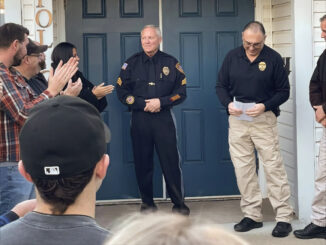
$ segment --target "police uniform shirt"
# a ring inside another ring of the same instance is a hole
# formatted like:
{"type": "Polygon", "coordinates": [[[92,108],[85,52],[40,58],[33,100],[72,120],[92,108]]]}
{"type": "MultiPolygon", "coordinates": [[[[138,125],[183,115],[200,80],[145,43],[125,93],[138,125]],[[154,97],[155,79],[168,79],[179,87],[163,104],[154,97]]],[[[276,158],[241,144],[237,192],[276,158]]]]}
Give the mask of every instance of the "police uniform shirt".
{"type": "Polygon", "coordinates": [[[184,101],[186,97],[186,78],[181,66],[176,59],[172,56],[158,50],[157,53],[152,57],[147,56],[144,52],[137,53],[128,59],[123,65],[121,69],[120,75],[117,81],[117,94],[121,102],[129,106],[131,110],[144,110],[146,104],[144,100],[154,98],[160,98],[161,110],[168,109],[184,101]],[[154,72],[154,79],[149,77],[151,72],[154,72]],[[153,66],[149,63],[153,62],[153,66]],[[153,71],[149,69],[155,69],[153,71]]]}
{"type": "Polygon", "coordinates": [[[272,110],[276,115],[279,115],[279,106],[287,100],[289,96],[289,82],[287,72],[283,65],[283,61],[281,57],[277,52],[265,45],[264,46],[259,55],[253,62],[250,62],[246,55],[245,50],[242,46],[230,51],[227,55],[218,74],[218,79],[216,87],[216,92],[222,104],[227,108],[229,103],[233,101],[234,97],[237,101],[246,102],[264,103],[266,111],[272,110]]]}

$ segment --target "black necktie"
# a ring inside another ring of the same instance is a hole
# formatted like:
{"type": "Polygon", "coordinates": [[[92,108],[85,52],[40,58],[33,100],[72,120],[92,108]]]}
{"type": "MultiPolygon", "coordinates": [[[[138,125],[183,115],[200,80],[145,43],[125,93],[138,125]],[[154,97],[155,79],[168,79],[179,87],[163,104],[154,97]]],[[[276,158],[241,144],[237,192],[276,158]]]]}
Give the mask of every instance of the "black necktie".
{"type": "Polygon", "coordinates": [[[148,94],[149,98],[154,98],[156,97],[155,90],[156,81],[155,76],[155,65],[153,61],[153,59],[149,59],[148,70],[148,94]]]}

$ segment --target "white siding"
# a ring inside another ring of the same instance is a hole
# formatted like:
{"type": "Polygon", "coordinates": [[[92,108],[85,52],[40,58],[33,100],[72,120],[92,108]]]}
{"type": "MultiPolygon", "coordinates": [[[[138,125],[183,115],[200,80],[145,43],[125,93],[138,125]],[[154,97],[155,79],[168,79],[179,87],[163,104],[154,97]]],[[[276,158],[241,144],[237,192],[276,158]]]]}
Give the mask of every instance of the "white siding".
{"type": "MultiPolygon", "coordinates": [[[[271,44],[267,44],[280,53],[282,57],[290,57],[290,68],[291,72],[289,76],[291,91],[289,100],[281,106],[281,114],[278,119],[278,125],[280,145],[284,163],[288,175],[288,179],[291,189],[291,205],[297,210],[297,194],[296,153],[296,140],[295,129],[296,125],[295,120],[295,112],[294,101],[295,85],[292,74],[293,68],[292,66],[293,56],[292,52],[293,48],[293,29],[292,6],[291,0],[272,0],[265,3],[270,5],[270,17],[271,23],[269,31],[271,35],[271,44]]],[[[263,23],[266,25],[264,20],[263,23]]]]}
{"type": "MultiPolygon", "coordinates": [[[[256,2],[256,14],[255,19],[262,22],[265,26],[267,38],[266,40],[266,44],[274,49],[281,54],[282,57],[290,57],[290,70],[293,70],[292,64],[293,54],[292,56],[293,38],[293,28],[292,7],[291,0],[260,0],[256,2]]],[[[281,106],[281,114],[278,119],[278,127],[281,151],[288,176],[289,183],[291,188],[291,205],[297,210],[297,184],[296,154],[295,105],[294,101],[295,85],[291,71],[289,78],[291,88],[289,100],[281,106]]],[[[266,198],[266,186],[264,179],[261,178],[264,174],[263,171],[259,171],[260,177],[260,184],[263,191],[263,194],[266,198]]]]}

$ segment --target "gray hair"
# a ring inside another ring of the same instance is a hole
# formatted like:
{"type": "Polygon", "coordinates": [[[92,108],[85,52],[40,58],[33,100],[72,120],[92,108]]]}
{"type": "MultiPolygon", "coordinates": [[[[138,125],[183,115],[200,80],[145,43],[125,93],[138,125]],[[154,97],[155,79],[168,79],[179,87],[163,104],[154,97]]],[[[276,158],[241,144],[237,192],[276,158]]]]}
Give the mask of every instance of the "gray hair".
{"type": "Polygon", "coordinates": [[[253,31],[253,32],[257,32],[260,31],[264,36],[265,34],[265,29],[262,23],[258,21],[252,21],[248,23],[244,26],[243,31],[244,32],[249,29],[253,31]]]}
{"type": "Polygon", "coordinates": [[[157,35],[157,36],[161,38],[162,36],[160,28],[152,24],[148,25],[146,25],[142,28],[141,33],[142,35],[142,32],[145,30],[143,29],[151,28],[155,30],[157,35]]]}
{"type": "Polygon", "coordinates": [[[320,18],[320,22],[324,22],[322,21],[326,20],[326,14],[320,18]]]}
{"type": "Polygon", "coordinates": [[[137,213],[127,218],[123,221],[118,221],[116,228],[111,229],[113,236],[104,245],[150,245],[154,244],[161,245],[219,245],[223,244],[234,245],[248,245],[248,243],[236,236],[220,228],[215,224],[203,223],[195,222],[188,217],[175,214],[157,212],[155,213],[141,214],[137,213]]]}

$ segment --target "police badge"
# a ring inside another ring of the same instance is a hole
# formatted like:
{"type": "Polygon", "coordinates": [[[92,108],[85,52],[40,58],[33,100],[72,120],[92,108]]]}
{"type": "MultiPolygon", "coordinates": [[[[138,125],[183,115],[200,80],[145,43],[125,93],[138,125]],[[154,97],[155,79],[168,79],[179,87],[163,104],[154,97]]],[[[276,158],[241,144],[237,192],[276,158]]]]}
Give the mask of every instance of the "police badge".
{"type": "Polygon", "coordinates": [[[262,63],[261,61],[258,65],[260,71],[264,71],[266,68],[266,63],[262,61],[262,63]]]}
{"type": "Polygon", "coordinates": [[[169,67],[164,66],[162,70],[164,75],[167,76],[168,76],[170,71],[169,72],[169,67]]]}

